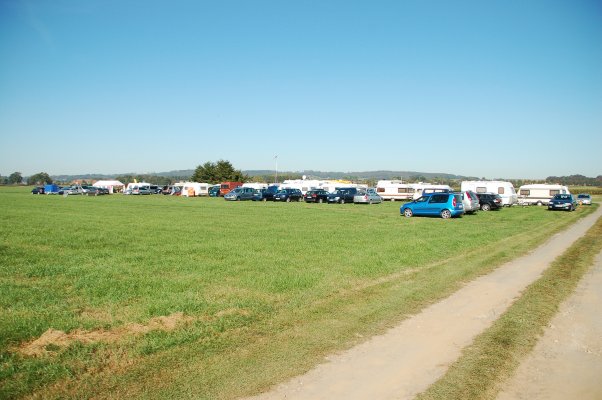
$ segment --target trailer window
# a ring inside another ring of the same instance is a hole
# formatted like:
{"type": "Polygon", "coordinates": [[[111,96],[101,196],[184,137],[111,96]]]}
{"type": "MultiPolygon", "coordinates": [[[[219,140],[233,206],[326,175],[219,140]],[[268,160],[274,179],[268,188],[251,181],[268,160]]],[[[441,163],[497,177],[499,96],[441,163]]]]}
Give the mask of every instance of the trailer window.
{"type": "Polygon", "coordinates": [[[476,190],[477,193],[486,193],[487,191],[486,187],[477,187],[476,190]]]}
{"type": "Polygon", "coordinates": [[[498,194],[504,194],[504,187],[498,187],[498,194]]]}
{"type": "Polygon", "coordinates": [[[385,188],[381,187],[377,187],[377,192],[380,193],[385,191],[385,188]]]}
{"type": "Polygon", "coordinates": [[[408,188],[398,188],[398,193],[408,193],[408,188]]]}
{"type": "Polygon", "coordinates": [[[521,189],[523,190],[520,190],[520,195],[523,196],[529,196],[530,194],[530,190],[525,189],[521,189]]]}

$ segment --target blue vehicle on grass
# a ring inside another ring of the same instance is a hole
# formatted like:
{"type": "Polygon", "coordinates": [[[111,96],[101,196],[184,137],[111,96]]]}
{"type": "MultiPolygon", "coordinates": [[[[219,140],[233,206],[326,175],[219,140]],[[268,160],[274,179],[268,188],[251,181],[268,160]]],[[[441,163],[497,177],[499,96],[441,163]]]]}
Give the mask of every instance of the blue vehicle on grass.
{"type": "Polygon", "coordinates": [[[458,217],[465,213],[461,195],[460,193],[429,193],[423,195],[416,200],[406,203],[400,207],[400,214],[406,217],[419,216],[438,216],[444,219],[448,219],[454,217],[458,217]]]}

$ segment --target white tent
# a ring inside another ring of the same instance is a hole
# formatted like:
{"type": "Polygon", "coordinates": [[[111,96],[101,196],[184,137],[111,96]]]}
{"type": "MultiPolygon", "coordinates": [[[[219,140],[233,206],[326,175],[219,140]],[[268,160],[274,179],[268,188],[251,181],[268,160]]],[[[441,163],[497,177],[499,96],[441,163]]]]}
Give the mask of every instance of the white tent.
{"type": "Polygon", "coordinates": [[[105,188],[109,190],[109,193],[119,192],[123,191],[124,186],[125,186],[122,182],[115,180],[100,180],[96,182],[91,186],[102,188],[105,188]]]}

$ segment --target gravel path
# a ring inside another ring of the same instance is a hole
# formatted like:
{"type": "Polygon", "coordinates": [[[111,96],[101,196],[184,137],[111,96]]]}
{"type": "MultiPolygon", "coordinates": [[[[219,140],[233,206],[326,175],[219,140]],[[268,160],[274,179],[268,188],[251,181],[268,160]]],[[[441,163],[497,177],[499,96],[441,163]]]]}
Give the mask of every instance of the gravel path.
{"type": "Polygon", "coordinates": [[[324,399],[369,400],[410,399],[427,388],[445,373],[449,365],[458,358],[463,348],[471,343],[476,336],[491,325],[494,320],[505,311],[527,286],[538,278],[551,262],[587,231],[602,214],[602,206],[595,213],[579,221],[568,229],[555,235],[542,245],[528,254],[503,265],[490,274],[474,280],[446,299],[425,309],[387,332],[349,350],[329,357],[327,361],[305,374],[275,387],[272,391],[250,398],[256,400],[274,400],[278,399],[313,400],[324,399]]]}
{"type": "Polygon", "coordinates": [[[583,278],[574,294],[563,304],[535,348],[517,370],[514,377],[507,383],[498,397],[498,400],[514,400],[519,399],[540,400],[563,400],[567,399],[602,400],[602,251],[598,256],[592,270],[583,278]]]}

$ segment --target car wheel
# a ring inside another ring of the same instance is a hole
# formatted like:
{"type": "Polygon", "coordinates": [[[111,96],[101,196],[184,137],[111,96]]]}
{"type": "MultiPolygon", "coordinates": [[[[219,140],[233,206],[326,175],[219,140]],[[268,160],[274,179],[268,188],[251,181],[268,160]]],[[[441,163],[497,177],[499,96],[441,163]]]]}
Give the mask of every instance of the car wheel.
{"type": "Polygon", "coordinates": [[[341,199],[340,202],[340,204],[345,204],[345,200],[343,199],[341,199]]]}
{"type": "Polygon", "coordinates": [[[321,203],[319,204],[323,203],[323,199],[321,198],[319,198],[318,201],[318,203],[321,203]]]}
{"type": "Polygon", "coordinates": [[[404,211],[404,216],[408,218],[412,217],[413,216],[413,212],[412,211],[410,208],[406,208],[404,211]]]}
{"type": "Polygon", "coordinates": [[[451,211],[446,209],[443,209],[440,214],[441,218],[446,219],[452,218],[451,217],[451,211]]]}
{"type": "Polygon", "coordinates": [[[484,211],[489,211],[491,210],[491,206],[490,205],[485,203],[481,205],[481,210],[484,211]]]}
{"type": "Polygon", "coordinates": [[[262,198],[262,201],[267,202],[267,198],[263,197],[265,198],[262,198]]]}
{"type": "Polygon", "coordinates": [[[286,200],[286,202],[290,202],[291,201],[290,197],[287,197],[286,200]]]}

